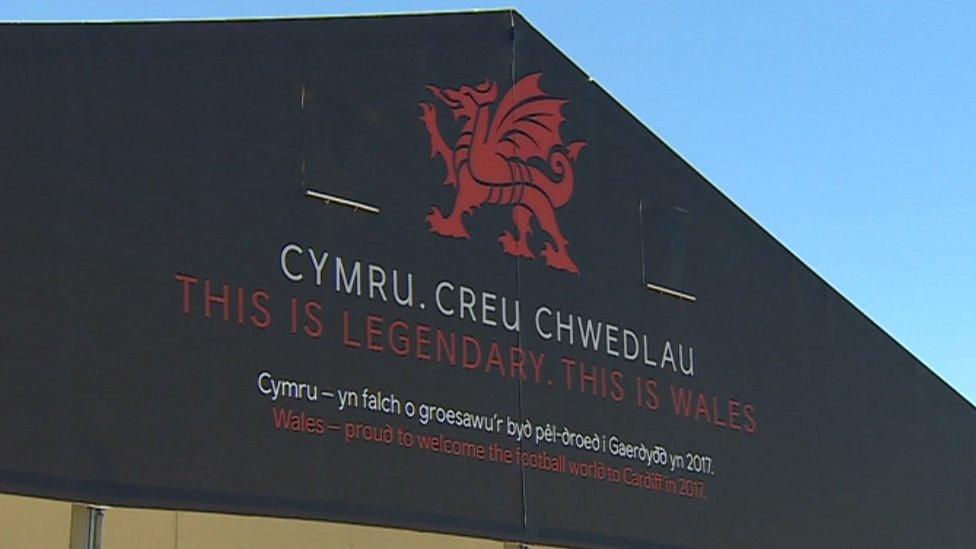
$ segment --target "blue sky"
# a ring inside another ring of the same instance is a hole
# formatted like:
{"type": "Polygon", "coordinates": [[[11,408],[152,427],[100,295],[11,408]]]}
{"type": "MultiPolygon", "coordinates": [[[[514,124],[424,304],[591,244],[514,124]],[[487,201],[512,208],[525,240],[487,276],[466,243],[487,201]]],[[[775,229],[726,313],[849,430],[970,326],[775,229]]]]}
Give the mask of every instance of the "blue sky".
{"type": "Polygon", "coordinates": [[[82,20],[320,15],[502,7],[514,7],[648,125],[821,276],[965,396],[976,403],[976,363],[971,352],[976,340],[976,227],[972,213],[976,204],[976,2],[677,2],[447,2],[240,0],[233,2],[170,0],[165,2],[0,0],[0,20],[82,20]]]}

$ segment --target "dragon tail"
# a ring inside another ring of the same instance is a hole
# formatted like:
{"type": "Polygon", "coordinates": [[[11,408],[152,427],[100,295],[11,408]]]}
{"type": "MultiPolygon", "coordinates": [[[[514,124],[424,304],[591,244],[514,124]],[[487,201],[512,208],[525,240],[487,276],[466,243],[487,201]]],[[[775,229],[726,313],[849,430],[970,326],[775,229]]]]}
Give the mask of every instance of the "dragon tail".
{"type": "Polygon", "coordinates": [[[573,194],[575,186],[575,179],[573,165],[579,154],[586,145],[584,141],[575,141],[567,146],[565,152],[561,150],[555,150],[550,153],[549,160],[550,169],[558,180],[554,181],[544,174],[534,180],[545,192],[555,208],[561,207],[567,203],[573,194]]]}
{"type": "Polygon", "coordinates": [[[575,162],[578,157],[579,153],[585,148],[587,142],[581,141],[574,141],[567,146],[567,156],[571,162],[575,162]]]}

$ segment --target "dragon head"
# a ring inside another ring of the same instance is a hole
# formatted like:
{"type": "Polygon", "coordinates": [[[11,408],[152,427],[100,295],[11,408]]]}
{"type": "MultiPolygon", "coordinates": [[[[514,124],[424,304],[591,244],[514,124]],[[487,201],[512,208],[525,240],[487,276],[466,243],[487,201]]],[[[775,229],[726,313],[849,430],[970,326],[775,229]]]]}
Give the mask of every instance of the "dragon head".
{"type": "Polygon", "coordinates": [[[498,87],[496,83],[486,78],[484,82],[473,86],[463,85],[457,89],[441,88],[431,85],[426,86],[429,91],[443,103],[450,108],[456,120],[466,117],[474,118],[478,108],[484,106],[493,104],[496,100],[498,95],[498,87]]]}

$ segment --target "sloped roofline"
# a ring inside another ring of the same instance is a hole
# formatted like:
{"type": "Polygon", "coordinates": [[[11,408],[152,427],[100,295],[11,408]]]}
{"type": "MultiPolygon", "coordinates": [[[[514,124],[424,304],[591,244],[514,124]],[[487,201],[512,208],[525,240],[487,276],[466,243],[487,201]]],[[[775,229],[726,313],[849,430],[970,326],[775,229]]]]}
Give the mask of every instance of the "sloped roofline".
{"type": "Polygon", "coordinates": [[[884,329],[872,318],[855,304],[786,245],[782,242],[720,188],[700,169],[653,129],[649,124],[645,122],[588,73],[544,33],[513,8],[511,12],[513,17],[517,17],[529,28],[538,34],[566,60],[630,117],[666,147],[732,206],[741,213],[770,239],[784,250],[803,267],[807,269],[831,291],[839,297],[852,309],[868,321],[872,326],[909,355],[913,360],[976,412],[976,403],[971,402],[940,375],[916,356],[913,352],[884,329]]]}

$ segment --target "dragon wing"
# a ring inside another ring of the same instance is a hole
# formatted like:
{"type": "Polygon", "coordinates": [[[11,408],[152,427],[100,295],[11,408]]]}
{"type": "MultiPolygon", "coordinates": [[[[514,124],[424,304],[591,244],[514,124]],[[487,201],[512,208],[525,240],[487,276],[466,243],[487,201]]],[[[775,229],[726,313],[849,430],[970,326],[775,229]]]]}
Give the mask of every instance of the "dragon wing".
{"type": "Polygon", "coordinates": [[[548,158],[552,148],[564,144],[559,128],[565,119],[561,112],[561,107],[569,101],[551,97],[538,85],[542,73],[533,73],[522,78],[512,86],[501,100],[492,121],[486,141],[487,145],[508,158],[517,158],[524,161],[536,157],[544,159],[548,158]]]}

